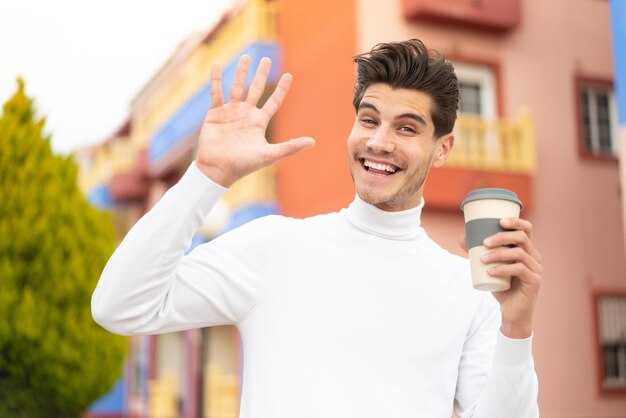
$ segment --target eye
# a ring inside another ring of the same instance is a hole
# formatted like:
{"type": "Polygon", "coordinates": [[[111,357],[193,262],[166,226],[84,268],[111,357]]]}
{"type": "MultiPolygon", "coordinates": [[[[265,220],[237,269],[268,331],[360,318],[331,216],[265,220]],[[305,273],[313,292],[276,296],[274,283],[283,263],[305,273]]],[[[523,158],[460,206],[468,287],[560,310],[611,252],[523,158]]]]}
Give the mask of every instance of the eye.
{"type": "Polygon", "coordinates": [[[409,126],[401,126],[399,130],[406,133],[410,133],[412,134],[416,133],[416,130],[409,126]]]}
{"type": "Polygon", "coordinates": [[[361,117],[361,122],[365,125],[369,125],[373,126],[377,124],[377,122],[373,119],[367,117],[363,117],[362,119],[361,117]]]}

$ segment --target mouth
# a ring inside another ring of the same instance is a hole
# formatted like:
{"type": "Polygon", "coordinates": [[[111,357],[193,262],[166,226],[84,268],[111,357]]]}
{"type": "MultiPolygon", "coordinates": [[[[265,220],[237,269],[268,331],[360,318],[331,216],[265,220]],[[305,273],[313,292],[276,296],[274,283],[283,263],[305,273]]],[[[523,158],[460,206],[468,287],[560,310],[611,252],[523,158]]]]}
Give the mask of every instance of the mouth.
{"type": "Polygon", "coordinates": [[[394,165],[386,163],[375,162],[364,158],[360,158],[359,160],[363,168],[369,173],[384,176],[391,176],[401,171],[401,169],[394,165]]]}

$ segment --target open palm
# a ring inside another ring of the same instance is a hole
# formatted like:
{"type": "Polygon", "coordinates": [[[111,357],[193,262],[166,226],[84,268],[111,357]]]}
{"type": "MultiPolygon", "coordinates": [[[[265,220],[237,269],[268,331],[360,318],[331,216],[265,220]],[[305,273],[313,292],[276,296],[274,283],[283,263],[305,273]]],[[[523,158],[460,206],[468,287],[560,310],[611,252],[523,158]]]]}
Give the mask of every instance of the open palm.
{"type": "Polygon", "coordinates": [[[239,61],[231,91],[230,102],[224,103],[220,68],[215,64],[212,69],[211,80],[211,95],[212,103],[203,123],[199,138],[198,153],[196,164],[201,171],[215,182],[227,188],[238,179],[264,167],[271,165],[283,158],[295,154],[308,147],[314,145],[314,139],[307,137],[302,137],[275,144],[268,143],[265,134],[269,122],[283,103],[291,84],[292,78],[290,74],[285,74],[281,77],[275,90],[263,106],[258,109],[257,104],[264,92],[272,61],[267,58],[261,60],[253,81],[244,100],[244,84],[250,63],[250,57],[244,55],[239,61]]]}

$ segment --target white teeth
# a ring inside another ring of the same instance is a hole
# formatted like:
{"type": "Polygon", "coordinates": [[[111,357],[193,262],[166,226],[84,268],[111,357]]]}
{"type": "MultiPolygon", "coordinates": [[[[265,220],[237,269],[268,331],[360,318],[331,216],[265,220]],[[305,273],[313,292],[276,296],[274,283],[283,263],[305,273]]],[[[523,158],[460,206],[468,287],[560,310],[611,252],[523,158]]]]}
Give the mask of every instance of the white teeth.
{"type": "Polygon", "coordinates": [[[379,170],[383,170],[391,173],[395,173],[397,169],[394,167],[390,165],[372,162],[367,160],[364,160],[364,165],[369,168],[373,168],[379,170]]]}

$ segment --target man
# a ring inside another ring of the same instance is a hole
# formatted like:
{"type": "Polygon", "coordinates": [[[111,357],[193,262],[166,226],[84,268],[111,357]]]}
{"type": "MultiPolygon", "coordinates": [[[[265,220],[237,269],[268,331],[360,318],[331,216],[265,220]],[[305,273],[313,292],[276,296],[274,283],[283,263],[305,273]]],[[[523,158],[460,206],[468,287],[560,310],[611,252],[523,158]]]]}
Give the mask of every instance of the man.
{"type": "Polygon", "coordinates": [[[244,360],[241,417],[267,418],[322,417],[449,417],[453,407],[458,417],[537,418],[537,385],[531,352],[532,317],[541,275],[540,257],[530,240],[531,223],[517,218],[501,221],[507,230],[488,238],[484,244],[493,249],[483,261],[507,263],[490,271],[493,275],[514,275],[512,289],[492,295],[472,289],[467,260],[450,254],[434,243],[420,226],[423,187],[430,168],[443,165],[453,146],[453,129],[458,102],[458,84],[451,64],[440,54],[428,51],[420,40],[383,44],[356,58],[358,74],[354,100],[357,115],[348,140],[349,163],[357,194],[351,205],[339,212],[301,220],[275,216],[260,218],[195,249],[183,257],[193,235],[215,202],[237,179],[313,145],[313,139],[304,137],[269,145],[264,136],[269,119],[279,110],[291,83],[291,75],[283,75],[271,97],[258,109],[271,64],[264,58],[245,97],[244,82],[250,59],[244,56],[240,60],[228,104],[223,99],[219,67],[212,68],[212,102],[199,138],[198,157],[183,177],[128,234],[106,266],[92,300],[93,317],[104,327],[119,334],[150,334],[226,324],[236,324],[242,336],[244,360]]]}

